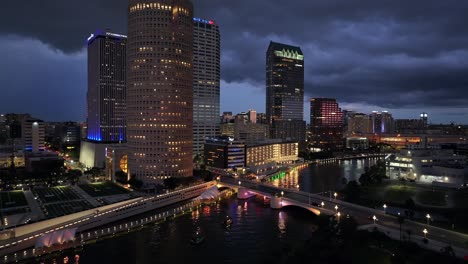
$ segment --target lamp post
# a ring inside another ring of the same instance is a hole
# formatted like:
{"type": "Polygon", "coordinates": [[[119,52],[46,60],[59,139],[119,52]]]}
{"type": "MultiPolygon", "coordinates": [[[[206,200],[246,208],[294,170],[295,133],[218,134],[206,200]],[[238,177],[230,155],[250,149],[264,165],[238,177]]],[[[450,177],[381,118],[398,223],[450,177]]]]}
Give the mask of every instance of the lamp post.
{"type": "Polygon", "coordinates": [[[428,214],[426,215],[427,221],[427,225],[431,224],[429,222],[431,217],[430,214],[428,214]]]}
{"type": "Polygon", "coordinates": [[[387,205],[385,203],[383,206],[384,209],[384,213],[386,213],[386,211],[387,205]]]}
{"type": "Polygon", "coordinates": [[[323,208],[325,204],[324,203],[322,200],[321,205],[322,209],[323,208]]]}
{"type": "Polygon", "coordinates": [[[374,214],[372,218],[374,222],[375,225],[376,223],[377,218],[374,214]]]}
{"type": "Polygon", "coordinates": [[[337,212],[337,222],[339,223],[340,222],[340,218],[341,214],[340,212],[337,212]]]}
{"type": "Polygon", "coordinates": [[[299,192],[299,189],[300,185],[298,184],[297,183],[296,187],[299,192]]]}
{"type": "Polygon", "coordinates": [[[336,213],[338,209],[338,205],[335,205],[335,208],[334,206],[336,213]]]}
{"type": "Polygon", "coordinates": [[[427,229],[425,229],[423,230],[424,236],[425,240],[427,237],[427,233],[428,233],[427,229]]]}
{"type": "Polygon", "coordinates": [[[239,187],[241,185],[241,181],[238,181],[239,187]]]}
{"type": "Polygon", "coordinates": [[[338,194],[335,192],[334,195],[335,201],[338,194]]]}

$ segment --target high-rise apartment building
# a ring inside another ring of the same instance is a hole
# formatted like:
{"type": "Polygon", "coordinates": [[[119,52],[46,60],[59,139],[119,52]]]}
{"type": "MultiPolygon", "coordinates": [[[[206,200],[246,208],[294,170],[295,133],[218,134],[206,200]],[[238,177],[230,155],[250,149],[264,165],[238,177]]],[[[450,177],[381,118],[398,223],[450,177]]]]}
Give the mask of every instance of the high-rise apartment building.
{"type": "Polygon", "coordinates": [[[336,101],[336,99],[326,98],[310,98],[310,110],[311,146],[313,148],[330,151],[331,150],[340,150],[344,148],[343,131],[343,120],[342,116],[343,114],[336,101]]]}
{"type": "Polygon", "coordinates": [[[393,133],[395,129],[394,118],[393,120],[392,114],[387,111],[382,111],[381,113],[377,111],[373,111],[371,115],[372,125],[373,130],[372,133],[378,133],[376,134],[387,133],[393,133]]]}
{"type": "Polygon", "coordinates": [[[91,35],[88,39],[88,81],[87,104],[87,139],[91,141],[104,142],[121,142],[126,140],[126,46],[127,36],[108,32],[98,32],[91,35]]]}
{"type": "Polygon", "coordinates": [[[274,138],[298,141],[301,149],[304,145],[305,139],[305,126],[303,105],[304,97],[304,55],[299,47],[292,46],[274,42],[270,42],[266,56],[266,115],[268,123],[271,125],[271,137],[274,138]]]}
{"type": "Polygon", "coordinates": [[[88,48],[88,80],[87,103],[87,127],[85,139],[81,142],[80,155],[80,161],[87,167],[98,167],[103,168],[105,165],[106,148],[112,144],[118,144],[126,141],[126,75],[127,65],[126,56],[127,36],[109,32],[99,31],[90,35],[87,40],[88,48]]]}
{"type": "Polygon", "coordinates": [[[204,145],[206,138],[210,138],[219,135],[220,127],[219,117],[220,111],[220,35],[218,25],[212,20],[206,20],[198,18],[194,18],[193,55],[193,147],[194,155],[202,155],[204,145]]]}
{"type": "Polygon", "coordinates": [[[129,148],[128,167],[130,175],[134,175],[145,183],[156,183],[165,178],[191,176],[193,172],[193,60],[193,6],[190,0],[130,0],[128,10],[128,37],[127,58],[128,64],[127,85],[127,144],[129,148]]]}
{"type": "Polygon", "coordinates": [[[41,120],[33,118],[23,118],[21,125],[22,139],[24,146],[24,150],[28,152],[37,153],[45,151],[45,135],[44,122],[41,120]]]}

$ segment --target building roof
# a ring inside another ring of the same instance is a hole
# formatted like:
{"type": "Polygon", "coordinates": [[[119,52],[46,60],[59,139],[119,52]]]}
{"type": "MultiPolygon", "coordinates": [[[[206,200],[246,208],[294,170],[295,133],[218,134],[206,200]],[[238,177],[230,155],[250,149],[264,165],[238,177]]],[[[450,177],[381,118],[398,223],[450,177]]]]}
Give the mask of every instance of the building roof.
{"type": "Polygon", "coordinates": [[[300,55],[304,55],[300,47],[296,46],[293,46],[285,44],[275,42],[271,41],[270,40],[270,44],[268,50],[272,49],[276,51],[278,51],[287,50],[296,52],[300,55]]]}

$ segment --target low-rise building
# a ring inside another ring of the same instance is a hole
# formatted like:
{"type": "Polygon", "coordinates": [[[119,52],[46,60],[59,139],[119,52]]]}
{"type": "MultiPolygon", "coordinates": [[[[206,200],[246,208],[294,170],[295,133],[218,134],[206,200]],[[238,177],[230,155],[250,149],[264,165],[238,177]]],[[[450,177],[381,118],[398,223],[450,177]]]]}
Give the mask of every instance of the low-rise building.
{"type": "Polygon", "coordinates": [[[452,149],[425,148],[411,147],[413,148],[402,149],[398,154],[396,154],[394,159],[387,162],[386,175],[392,179],[402,179],[426,183],[442,183],[453,186],[459,187],[463,185],[467,182],[468,175],[467,156],[455,155],[452,149]]]}
{"type": "Polygon", "coordinates": [[[299,146],[298,142],[279,142],[275,143],[264,143],[255,145],[247,146],[246,151],[246,166],[251,171],[255,173],[261,173],[261,172],[272,168],[278,165],[286,164],[290,164],[295,162],[299,159],[298,154],[299,150],[299,146]]]}

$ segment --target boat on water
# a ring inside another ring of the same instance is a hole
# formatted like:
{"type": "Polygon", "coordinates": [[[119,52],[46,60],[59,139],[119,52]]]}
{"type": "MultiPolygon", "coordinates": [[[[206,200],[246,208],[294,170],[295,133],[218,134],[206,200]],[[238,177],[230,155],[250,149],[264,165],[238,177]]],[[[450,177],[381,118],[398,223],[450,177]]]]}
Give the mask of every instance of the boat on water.
{"type": "Polygon", "coordinates": [[[203,236],[203,234],[199,231],[201,230],[197,230],[193,235],[190,241],[192,245],[193,244],[196,245],[200,244],[205,241],[205,236],[203,236]]]}
{"type": "Polygon", "coordinates": [[[226,228],[230,228],[231,227],[233,222],[232,218],[228,215],[227,215],[223,223],[224,224],[226,228]]]}

